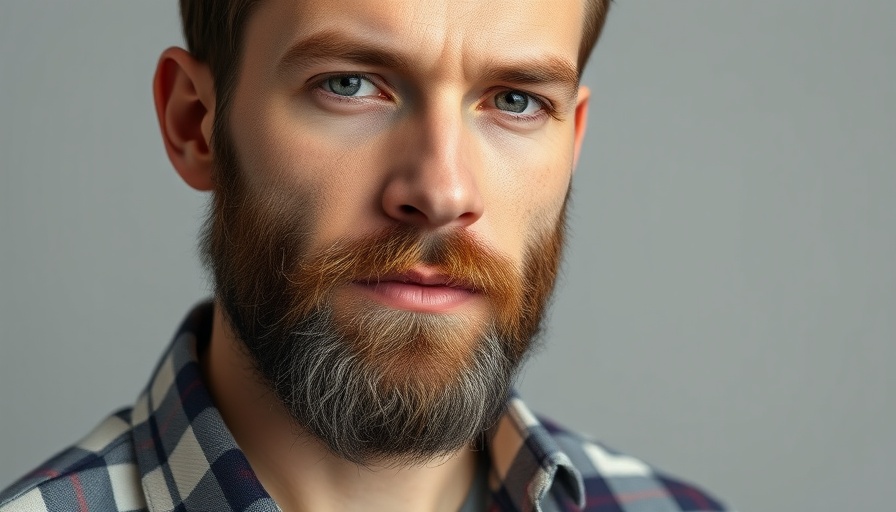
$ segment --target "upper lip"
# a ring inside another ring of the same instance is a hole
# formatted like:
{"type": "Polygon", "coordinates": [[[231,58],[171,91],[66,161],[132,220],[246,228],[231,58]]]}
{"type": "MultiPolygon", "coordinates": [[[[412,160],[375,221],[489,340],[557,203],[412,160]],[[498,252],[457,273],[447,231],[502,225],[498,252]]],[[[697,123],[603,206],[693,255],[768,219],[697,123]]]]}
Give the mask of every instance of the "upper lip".
{"type": "Polygon", "coordinates": [[[369,276],[365,278],[358,279],[357,282],[368,284],[391,281],[424,286],[444,286],[468,289],[472,290],[474,288],[463,280],[451,277],[450,275],[436,271],[424,269],[413,269],[405,272],[369,276]]]}

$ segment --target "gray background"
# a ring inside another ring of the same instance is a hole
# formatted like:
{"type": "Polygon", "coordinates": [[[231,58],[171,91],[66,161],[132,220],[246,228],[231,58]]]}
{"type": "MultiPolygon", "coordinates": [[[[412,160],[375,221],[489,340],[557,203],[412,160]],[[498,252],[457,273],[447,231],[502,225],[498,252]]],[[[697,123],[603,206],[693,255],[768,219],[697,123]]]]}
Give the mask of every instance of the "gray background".
{"type": "MultiPolygon", "coordinates": [[[[528,367],[520,387],[536,409],[707,487],[744,511],[892,510],[896,499],[893,477],[896,305],[896,172],[896,31],[896,4],[890,0],[719,1],[618,1],[585,79],[594,88],[588,140],[576,179],[571,241],[562,282],[549,326],[549,344],[528,367]]],[[[151,104],[150,81],[159,51],[181,41],[175,2],[16,2],[0,5],[0,487],[80,437],[112,409],[133,401],[185,310],[209,291],[196,257],[195,237],[204,212],[204,197],[182,184],[164,155],[151,104]]]]}

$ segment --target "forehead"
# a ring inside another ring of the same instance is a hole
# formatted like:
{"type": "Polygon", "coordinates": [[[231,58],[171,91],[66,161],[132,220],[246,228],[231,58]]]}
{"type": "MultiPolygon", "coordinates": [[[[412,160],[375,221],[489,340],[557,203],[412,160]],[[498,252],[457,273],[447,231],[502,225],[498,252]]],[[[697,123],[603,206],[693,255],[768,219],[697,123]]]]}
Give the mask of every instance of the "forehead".
{"type": "Polygon", "coordinates": [[[338,32],[391,49],[420,70],[448,73],[455,71],[470,73],[483,66],[507,60],[516,62],[546,57],[559,58],[575,65],[582,33],[585,7],[583,0],[361,0],[270,0],[262,3],[250,19],[245,32],[247,57],[262,59],[269,62],[278,60],[298,41],[320,34],[338,32]]]}

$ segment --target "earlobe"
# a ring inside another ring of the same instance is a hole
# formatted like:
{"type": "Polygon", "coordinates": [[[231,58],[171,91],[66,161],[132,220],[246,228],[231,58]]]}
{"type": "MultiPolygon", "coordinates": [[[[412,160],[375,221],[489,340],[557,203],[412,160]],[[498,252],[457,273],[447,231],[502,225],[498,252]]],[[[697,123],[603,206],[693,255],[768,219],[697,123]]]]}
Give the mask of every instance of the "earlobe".
{"type": "Polygon", "coordinates": [[[585,86],[580,86],[578,93],[577,106],[576,104],[574,124],[575,122],[573,173],[578,165],[579,157],[586,132],[588,107],[590,96],[590,89],[585,86]]]}
{"type": "Polygon", "coordinates": [[[215,109],[215,102],[213,78],[207,65],[198,61],[188,52],[180,48],[169,48],[163,52],[159,60],[153,82],[153,90],[156,111],[165,148],[171,162],[178,173],[187,184],[198,190],[211,190],[213,186],[212,154],[210,141],[215,109]]]}

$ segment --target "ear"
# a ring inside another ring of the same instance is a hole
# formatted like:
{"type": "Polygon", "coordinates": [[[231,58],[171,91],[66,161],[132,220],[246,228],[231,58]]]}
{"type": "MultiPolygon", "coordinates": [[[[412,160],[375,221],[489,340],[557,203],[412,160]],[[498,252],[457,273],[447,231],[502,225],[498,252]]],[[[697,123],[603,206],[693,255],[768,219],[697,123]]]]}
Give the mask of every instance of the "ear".
{"type": "Polygon", "coordinates": [[[578,92],[577,103],[575,111],[574,125],[574,150],[573,173],[578,164],[580,154],[586,130],[588,108],[590,96],[590,91],[588,87],[584,86],[580,86],[578,92]]]}
{"type": "Polygon", "coordinates": [[[169,158],[177,172],[186,183],[197,190],[211,190],[213,186],[212,156],[210,143],[215,109],[214,83],[210,70],[206,64],[200,62],[184,49],[172,47],[163,52],[158,63],[153,82],[153,91],[156,111],[164,144],[169,158]]]}

